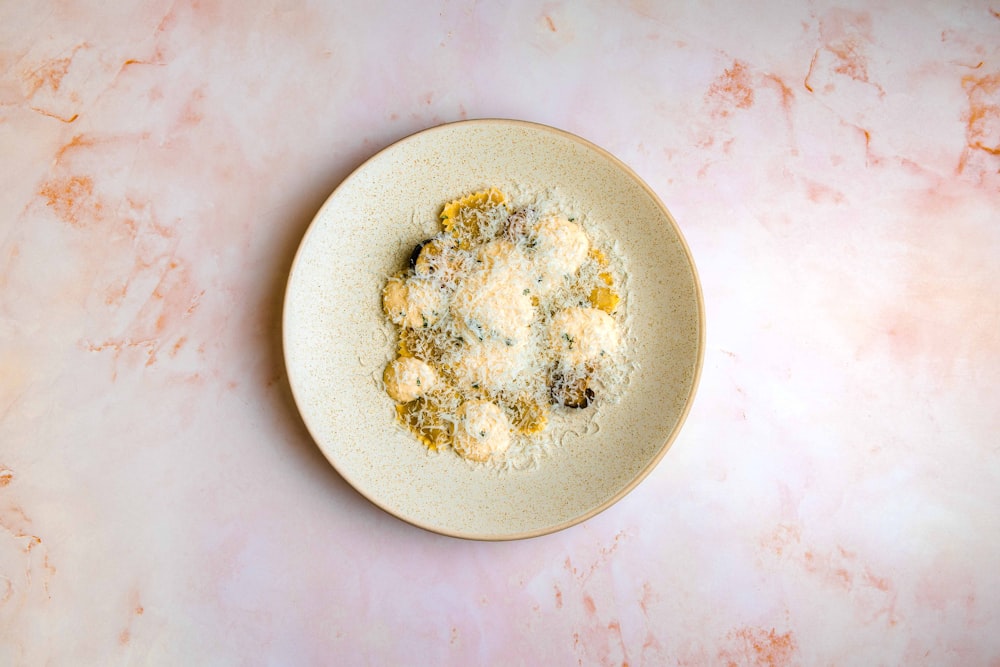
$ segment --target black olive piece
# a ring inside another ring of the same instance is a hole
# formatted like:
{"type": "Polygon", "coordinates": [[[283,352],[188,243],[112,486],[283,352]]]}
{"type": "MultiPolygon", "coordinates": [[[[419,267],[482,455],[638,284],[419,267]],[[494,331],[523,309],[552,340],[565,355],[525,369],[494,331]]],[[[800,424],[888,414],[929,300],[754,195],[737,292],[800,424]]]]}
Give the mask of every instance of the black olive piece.
{"type": "Polygon", "coordinates": [[[550,394],[552,402],[569,408],[587,408],[595,396],[594,391],[585,385],[585,380],[582,379],[571,385],[565,384],[561,375],[553,375],[550,394]]]}
{"type": "Polygon", "coordinates": [[[582,394],[576,392],[575,396],[567,396],[565,401],[561,404],[566,407],[573,408],[586,408],[595,397],[593,390],[587,387],[582,394]]]}
{"type": "Polygon", "coordinates": [[[425,245],[426,245],[434,239],[427,239],[417,244],[411,254],[409,259],[409,263],[410,269],[415,269],[415,265],[420,254],[425,245]]]}

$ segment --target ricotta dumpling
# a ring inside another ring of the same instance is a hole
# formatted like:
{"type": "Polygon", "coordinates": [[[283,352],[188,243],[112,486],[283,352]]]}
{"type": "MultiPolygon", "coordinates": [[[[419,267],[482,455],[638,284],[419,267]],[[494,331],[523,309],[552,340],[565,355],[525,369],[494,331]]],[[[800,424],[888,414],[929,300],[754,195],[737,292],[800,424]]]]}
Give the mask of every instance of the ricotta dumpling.
{"type": "Polygon", "coordinates": [[[446,308],[445,298],[440,287],[435,281],[414,277],[408,279],[394,278],[389,281],[383,291],[383,307],[386,314],[393,323],[403,327],[414,328],[424,328],[432,326],[439,320],[446,308]]]}
{"type": "Polygon", "coordinates": [[[552,319],[550,327],[550,344],[555,351],[561,364],[572,367],[582,366],[618,352],[621,342],[621,338],[616,321],[607,313],[596,308],[571,307],[558,312],[552,319]]]}
{"type": "Polygon", "coordinates": [[[478,462],[484,462],[495,456],[506,452],[510,444],[510,424],[502,410],[494,403],[484,400],[471,400],[463,403],[457,411],[458,421],[454,430],[453,446],[457,453],[467,459],[478,462]]]}
{"type": "Polygon", "coordinates": [[[518,344],[528,335],[530,326],[535,317],[535,310],[531,297],[530,281],[527,275],[509,267],[503,262],[482,262],[456,289],[451,301],[451,311],[460,335],[469,343],[498,340],[510,345],[518,344]]]}
{"type": "Polygon", "coordinates": [[[411,357],[401,357],[394,360],[387,365],[383,375],[383,379],[387,392],[394,400],[405,403],[415,400],[438,386],[438,377],[434,368],[422,360],[411,357]]]}
{"type": "Polygon", "coordinates": [[[549,294],[563,284],[565,280],[576,272],[587,257],[590,249],[590,240],[581,226],[561,215],[549,215],[541,217],[531,233],[535,271],[538,289],[543,296],[549,294]]]}
{"type": "Polygon", "coordinates": [[[396,277],[389,280],[383,290],[383,309],[386,315],[393,324],[402,325],[407,313],[408,291],[405,281],[401,278],[396,277]]]}

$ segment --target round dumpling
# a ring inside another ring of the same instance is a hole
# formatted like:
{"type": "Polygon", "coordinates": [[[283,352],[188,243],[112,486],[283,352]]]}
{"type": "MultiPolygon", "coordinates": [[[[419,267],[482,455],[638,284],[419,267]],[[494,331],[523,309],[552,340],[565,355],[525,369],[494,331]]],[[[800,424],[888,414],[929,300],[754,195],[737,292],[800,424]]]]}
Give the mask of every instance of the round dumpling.
{"type": "Polygon", "coordinates": [[[462,404],[457,413],[458,419],[453,436],[453,447],[461,456],[472,461],[483,462],[495,455],[503,454],[510,446],[510,424],[502,410],[492,402],[481,400],[471,400],[462,404]]]}
{"type": "Polygon", "coordinates": [[[399,278],[392,278],[387,283],[383,291],[383,308],[388,318],[395,324],[399,325],[405,319],[408,299],[408,289],[404,281],[399,278]]]}
{"type": "Polygon", "coordinates": [[[586,258],[590,248],[589,238],[581,226],[560,215],[552,215],[541,218],[533,230],[534,253],[539,291],[546,294],[560,285],[565,276],[574,275],[586,258]]]}
{"type": "Polygon", "coordinates": [[[391,322],[400,326],[412,328],[422,328],[432,326],[441,317],[445,307],[444,298],[438,285],[431,281],[413,278],[406,281],[400,278],[392,278],[383,290],[383,307],[391,322]]]}
{"type": "Polygon", "coordinates": [[[580,366],[604,356],[614,354],[621,345],[621,337],[615,320],[604,311],[594,308],[573,307],[558,312],[552,319],[550,330],[550,343],[562,362],[571,366],[580,366]]]}
{"type": "Polygon", "coordinates": [[[494,265],[485,267],[473,274],[458,287],[452,299],[452,313],[457,322],[459,332],[467,342],[481,342],[488,339],[496,339],[512,345],[524,339],[528,334],[528,328],[536,315],[530,295],[529,282],[526,275],[505,269],[501,266],[494,265]]]}
{"type": "Polygon", "coordinates": [[[400,357],[389,363],[385,369],[383,379],[387,392],[394,400],[404,403],[412,401],[423,396],[438,384],[438,377],[434,368],[422,360],[412,357],[400,357]]]}

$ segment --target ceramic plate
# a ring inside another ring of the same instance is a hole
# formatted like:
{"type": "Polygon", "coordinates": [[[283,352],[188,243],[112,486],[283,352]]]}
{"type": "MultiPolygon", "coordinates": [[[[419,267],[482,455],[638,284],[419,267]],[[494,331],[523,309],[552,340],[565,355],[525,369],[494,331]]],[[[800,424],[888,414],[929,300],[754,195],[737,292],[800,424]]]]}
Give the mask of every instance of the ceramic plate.
{"type": "Polygon", "coordinates": [[[292,266],[284,302],[283,331],[285,358],[293,395],[310,433],[335,469],[371,502],[401,519],[431,531],[464,538],[499,540],[537,536],[574,525],[609,507],[636,486],[661,459],[676,436],[691,405],[700,372],[704,343],[703,303],[693,260],[676,224],[656,195],[628,167],[605,151],[576,136],[546,126],[511,120],[476,120],[443,125],[410,136],[374,155],[330,195],[307,231],[292,266]],[[429,453],[394,418],[394,404],[380,386],[381,370],[394,355],[395,341],[381,311],[381,291],[387,277],[404,266],[414,244],[440,230],[435,218],[446,201],[488,187],[553,190],[586,214],[611,239],[617,240],[628,271],[631,356],[638,363],[622,401],[602,407],[597,432],[569,436],[533,469],[501,473],[465,462],[451,452],[429,453]]]}

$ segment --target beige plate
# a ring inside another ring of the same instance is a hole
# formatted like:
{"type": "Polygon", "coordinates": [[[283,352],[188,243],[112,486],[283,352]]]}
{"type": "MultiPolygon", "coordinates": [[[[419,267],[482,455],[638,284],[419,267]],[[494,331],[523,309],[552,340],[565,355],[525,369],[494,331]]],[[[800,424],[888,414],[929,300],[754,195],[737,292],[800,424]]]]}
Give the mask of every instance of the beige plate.
{"type": "Polygon", "coordinates": [[[674,440],[691,405],[700,372],[704,345],[704,308],[694,264],[676,223],[654,193],[625,165],[605,151],[573,135],[541,125],[511,120],[476,120],[443,125],[412,135],[376,154],[345,180],[325,202],[305,235],[292,267],[285,298],[283,328],[285,358],[294,398],[310,432],[335,469],[371,502],[405,521],[445,535],[486,540],[518,539],[554,532],[590,518],[622,498],[652,470],[674,440]],[[430,454],[394,421],[394,405],[379,385],[382,369],[394,352],[394,341],[381,311],[380,297],[385,278],[403,266],[414,244],[439,230],[435,217],[446,200],[485,187],[555,189],[560,200],[572,202],[619,244],[629,272],[632,357],[640,364],[622,401],[602,410],[597,434],[568,438],[533,470],[501,473],[468,464],[450,452],[430,454]]]}

